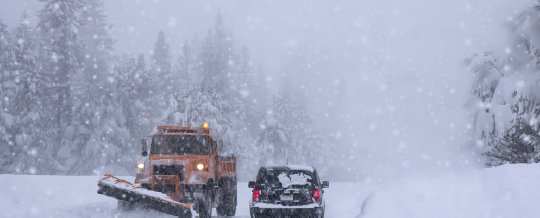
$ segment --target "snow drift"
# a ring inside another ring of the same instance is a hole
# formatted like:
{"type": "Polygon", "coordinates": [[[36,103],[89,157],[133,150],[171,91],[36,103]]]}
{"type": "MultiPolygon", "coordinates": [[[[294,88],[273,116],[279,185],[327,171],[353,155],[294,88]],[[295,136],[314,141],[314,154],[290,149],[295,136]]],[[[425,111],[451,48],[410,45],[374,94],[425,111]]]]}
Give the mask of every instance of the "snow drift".
{"type": "Polygon", "coordinates": [[[387,184],[373,190],[371,195],[365,199],[362,206],[363,210],[359,217],[444,217],[536,217],[540,216],[540,210],[536,202],[540,193],[540,164],[518,164],[514,165],[504,165],[500,167],[442,174],[438,176],[410,178],[387,184]]]}

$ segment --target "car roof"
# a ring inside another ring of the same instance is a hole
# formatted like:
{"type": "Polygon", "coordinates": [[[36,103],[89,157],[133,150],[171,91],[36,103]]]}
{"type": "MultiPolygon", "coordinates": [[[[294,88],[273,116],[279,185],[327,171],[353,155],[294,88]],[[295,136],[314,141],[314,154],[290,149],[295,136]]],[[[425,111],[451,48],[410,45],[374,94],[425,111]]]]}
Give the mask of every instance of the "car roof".
{"type": "Polygon", "coordinates": [[[295,165],[267,165],[269,166],[264,166],[261,168],[270,169],[277,169],[284,170],[282,169],[299,170],[304,170],[312,172],[316,171],[311,166],[295,165]]]}

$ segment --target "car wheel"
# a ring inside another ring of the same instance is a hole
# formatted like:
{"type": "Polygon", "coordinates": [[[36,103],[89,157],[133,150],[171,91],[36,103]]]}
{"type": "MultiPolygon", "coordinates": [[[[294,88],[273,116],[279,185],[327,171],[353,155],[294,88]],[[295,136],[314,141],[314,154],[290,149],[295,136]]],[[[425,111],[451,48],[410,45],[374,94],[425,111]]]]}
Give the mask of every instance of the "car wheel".
{"type": "Polygon", "coordinates": [[[324,218],[324,210],[322,210],[314,209],[310,215],[309,217],[324,218]]]}
{"type": "Polygon", "coordinates": [[[322,218],[324,218],[324,210],[320,211],[322,210],[315,210],[313,213],[313,217],[322,218]]]}
{"type": "Polygon", "coordinates": [[[251,218],[255,218],[256,216],[253,209],[250,208],[250,216],[251,218]]]}

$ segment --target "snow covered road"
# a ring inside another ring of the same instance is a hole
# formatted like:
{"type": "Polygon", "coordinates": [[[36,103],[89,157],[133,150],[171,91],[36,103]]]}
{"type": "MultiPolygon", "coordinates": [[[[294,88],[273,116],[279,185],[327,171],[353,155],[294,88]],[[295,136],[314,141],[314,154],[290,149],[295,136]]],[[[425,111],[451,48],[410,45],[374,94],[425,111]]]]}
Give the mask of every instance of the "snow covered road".
{"type": "MultiPolygon", "coordinates": [[[[137,210],[128,212],[116,209],[117,200],[100,194],[96,193],[99,176],[55,176],[11,175],[0,175],[0,217],[142,217],[175,217],[157,212],[137,210]]],[[[368,193],[366,189],[358,188],[362,186],[361,183],[337,183],[330,183],[330,188],[325,190],[327,210],[326,217],[354,217],[360,213],[359,201],[368,193]],[[339,200],[343,196],[347,196],[347,200],[339,200]]],[[[239,199],[236,213],[238,217],[249,217],[248,203],[251,196],[251,190],[247,187],[247,183],[239,183],[238,191],[239,199]]],[[[134,177],[119,177],[132,182],[134,177]]],[[[214,208],[213,215],[217,214],[214,208]]]]}
{"type": "MultiPolygon", "coordinates": [[[[379,217],[516,217],[540,217],[540,208],[537,203],[540,195],[540,164],[516,164],[487,169],[475,169],[442,173],[435,175],[402,179],[384,184],[379,184],[362,182],[350,183],[330,182],[330,188],[325,190],[326,204],[326,217],[360,217],[364,218],[379,217]],[[364,204],[364,200],[371,193],[371,197],[364,204]]],[[[20,175],[0,175],[0,217],[174,217],[157,212],[138,210],[127,212],[116,209],[116,200],[96,193],[98,176],[42,176],[20,175]]],[[[238,193],[239,197],[237,212],[237,217],[248,217],[248,203],[251,192],[246,183],[239,183],[238,193]]],[[[129,181],[134,177],[120,177],[129,181]]]]}

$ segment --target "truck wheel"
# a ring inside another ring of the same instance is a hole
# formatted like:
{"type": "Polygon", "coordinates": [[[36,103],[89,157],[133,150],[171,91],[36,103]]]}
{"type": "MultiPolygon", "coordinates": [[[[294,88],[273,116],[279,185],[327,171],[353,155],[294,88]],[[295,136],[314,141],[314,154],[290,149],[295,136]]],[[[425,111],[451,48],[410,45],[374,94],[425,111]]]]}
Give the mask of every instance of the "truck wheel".
{"type": "Polygon", "coordinates": [[[204,196],[204,198],[199,204],[198,209],[199,217],[206,218],[210,218],[212,213],[212,198],[211,193],[207,191],[204,196]]]}
{"type": "Polygon", "coordinates": [[[236,208],[237,194],[236,190],[232,192],[221,191],[225,194],[222,194],[220,198],[221,198],[218,206],[216,209],[219,216],[234,216],[235,214],[236,208]]]}

